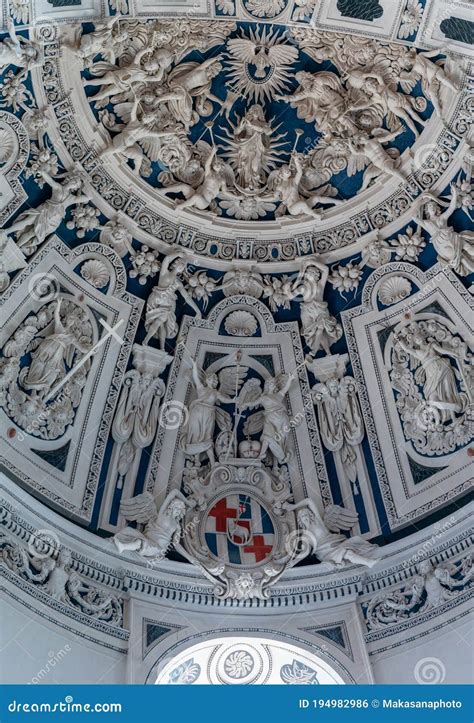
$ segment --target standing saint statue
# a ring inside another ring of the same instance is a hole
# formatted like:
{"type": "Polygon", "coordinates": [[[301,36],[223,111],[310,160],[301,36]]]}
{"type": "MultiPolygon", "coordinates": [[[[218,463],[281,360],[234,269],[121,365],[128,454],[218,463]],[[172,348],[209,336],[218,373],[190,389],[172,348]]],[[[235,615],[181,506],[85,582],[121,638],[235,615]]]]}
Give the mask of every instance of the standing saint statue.
{"type": "Polygon", "coordinates": [[[284,399],[294,380],[294,374],[290,374],[286,380],[281,375],[276,378],[270,377],[265,381],[263,391],[258,387],[253,396],[257,397],[252,401],[247,401],[240,406],[240,411],[260,407],[264,409],[249,417],[244,427],[244,434],[249,435],[262,431],[259,459],[263,459],[269,450],[273,456],[275,468],[277,463],[282,464],[289,460],[289,451],[287,445],[288,435],[295,423],[291,424],[284,399]]]}
{"type": "Polygon", "coordinates": [[[254,191],[260,189],[265,182],[266,173],[268,169],[268,164],[270,148],[270,139],[273,131],[270,125],[266,120],[262,107],[258,105],[252,105],[235,128],[233,139],[232,164],[235,172],[238,185],[247,191],[254,191]]]}
{"type": "Polygon", "coordinates": [[[189,406],[189,416],[186,431],[181,440],[181,447],[187,456],[194,456],[198,464],[201,453],[206,453],[211,466],[215,463],[214,446],[214,433],[216,422],[223,431],[231,432],[232,427],[232,418],[230,414],[217,406],[218,402],[230,404],[235,404],[236,398],[229,395],[233,393],[236,395],[249,368],[241,366],[224,367],[218,374],[212,373],[201,374],[194,359],[192,361],[192,379],[196,393],[196,397],[189,406]]]}

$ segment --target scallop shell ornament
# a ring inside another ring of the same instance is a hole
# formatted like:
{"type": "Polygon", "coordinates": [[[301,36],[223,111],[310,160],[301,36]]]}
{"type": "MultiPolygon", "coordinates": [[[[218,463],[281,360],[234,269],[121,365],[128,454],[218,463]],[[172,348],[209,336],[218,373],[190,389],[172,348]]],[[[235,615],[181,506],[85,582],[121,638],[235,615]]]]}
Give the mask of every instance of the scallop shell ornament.
{"type": "Polygon", "coordinates": [[[250,337],[254,335],[257,329],[257,322],[254,316],[245,310],[238,310],[231,313],[226,319],[224,325],[225,329],[229,335],[236,336],[250,337]]]}
{"type": "Polygon", "coordinates": [[[379,300],[383,305],[388,306],[392,305],[404,299],[410,295],[412,287],[410,281],[403,277],[399,276],[393,276],[381,282],[378,293],[379,300]]]}
{"type": "Polygon", "coordinates": [[[0,164],[3,165],[9,162],[15,152],[16,144],[16,139],[14,133],[10,130],[6,128],[0,128],[0,164]]]}
{"type": "Polygon", "coordinates": [[[104,263],[96,259],[91,259],[83,264],[80,271],[82,278],[96,288],[99,289],[103,288],[110,280],[110,275],[108,270],[104,263]]]}

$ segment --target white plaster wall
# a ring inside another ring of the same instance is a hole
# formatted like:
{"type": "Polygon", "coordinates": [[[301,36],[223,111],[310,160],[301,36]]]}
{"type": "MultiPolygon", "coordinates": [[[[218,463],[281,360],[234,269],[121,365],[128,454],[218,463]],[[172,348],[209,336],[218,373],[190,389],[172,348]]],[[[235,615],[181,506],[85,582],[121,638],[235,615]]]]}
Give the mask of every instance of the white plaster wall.
{"type": "Polygon", "coordinates": [[[125,667],[126,655],[86,641],[68,631],[49,623],[18,603],[11,601],[2,595],[0,599],[0,684],[115,684],[125,682],[125,667]]]}
{"type": "MultiPolygon", "coordinates": [[[[46,621],[19,603],[0,597],[0,684],[99,684],[144,683],[145,673],[151,666],[150,658],[156,658],[157,652],[153,652],[141,661],[141,640],[136,640],[128,656],[84,640],[77,635],[46,621]],[[127,670],[127,656],[135,671],[136,675],[127,670]]],[[[466,616],[415,640],[395,646],[369,657],[375,684],[414,684],[418,682],[415,676],[416,667],[422,665],[428,671],[441,671],[442,683],[449,684],[471,683],[473,677],[472,632],[472,621],[466,616]]],[[[234,622],[245,629],[246,616],[239,613],[234,622]]],[[[202,614],[201,628],[210,622],[209,615],[202,614]]],[[[180,634],[168,637],[165,647],[178,638],[180,634]]],[[[406,638],[412,637],[416,629],[412,628],[406,632],[406,638]]],[[[267,616],[267,627],[271,629],[271,616],[267,616]]],[[[255,620],[248,616],[255,630],[255,620]]],[[[151,606],[147,606],[147,614],[152,613],[151,606]]],[[[200,615],[193,614],[195,624],[200,615]]],[[[440,619],[436,617],[436,626],[440,624],[440,619]]],[[[216,634],[213,629],[208,636],[216,634]]],[[[233,621],[229,616],[229,626],[233,621]]],[[[313,638],[311,642],[316,643],[317,639],[313,638]]]]}
{"type": "MultiPolygon", "coordinates": [[[[467,616],[460,620],[451,622],[443,628],[432,632],[411,642],[393,648],[371,657],[372,668],[376,683],[387,684],[416,684],[415,670],[418,664],[419,675],[424,666],[427,676],[431,667],[433,674],[437,669],[444,678],[438,682],[446,684],[472,684],[474,668],[473,643],[473,624],[472,617],[467,616]],[[429,663],[425,660],[434,659],[429,663]]],[[[414,628],[406,632],[406,637],[411,637],[414,628]]],[[[435,624],[439,625],[440,621],[438,617],[435,624]]]]}

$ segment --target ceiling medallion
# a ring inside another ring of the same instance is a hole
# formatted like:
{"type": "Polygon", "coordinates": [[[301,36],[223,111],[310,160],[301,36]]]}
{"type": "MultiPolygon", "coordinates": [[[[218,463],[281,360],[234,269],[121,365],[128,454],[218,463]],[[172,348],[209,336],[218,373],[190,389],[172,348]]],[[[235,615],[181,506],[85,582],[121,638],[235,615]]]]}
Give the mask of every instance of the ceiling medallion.
{"type": "MultiPolygon", "coordinates": [[[[431,53],[415,53],[403,45],[385,45],[371,38],[338,38],[336,54],[333,35],[308,28],[291,28],[275,23],[191,20],[132,20],[117,17],[74,39],[65,32],[54,42],[42,84],[49,89],[45,99],[53,106],[62,130],[61,139],[69,153],[88,173],[98,205],[104,201],[123,210],[142,230],[161,243],[184,243],[197,253],[229,259],[237,256],[259,260],[288,260],[298,255],[329,251],[349,244],[402,213],[429,183],[419,174],[409,150],[428,123],[434,106],[445,114],[446,102],[460,85],[431,53]],[[77,88],[72,99],[59,97],[54,85],[65,73],[77,88]],[[375,185],[378,199],[390,198],[388,205],[374,216],[368,211],[371,198],[364,192],[375,185]],[[64,114],[67,106],[78,123],[68,129],[64,114]],[[257,221],[273,241],[255,238],[257,221]],[[87,138],[95,137],[93,148],[86,153],[87,138]],[[421,78],[423,96],[415,89],[421,78]]],[[[444,171],[442,165],[430,174],[429,184],[444,171]]]]}

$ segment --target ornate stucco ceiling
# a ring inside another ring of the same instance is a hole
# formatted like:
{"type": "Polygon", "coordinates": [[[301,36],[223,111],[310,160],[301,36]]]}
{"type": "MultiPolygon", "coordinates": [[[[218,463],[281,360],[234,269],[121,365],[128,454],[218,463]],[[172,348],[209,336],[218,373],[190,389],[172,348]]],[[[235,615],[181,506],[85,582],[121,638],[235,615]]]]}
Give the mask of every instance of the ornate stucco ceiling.
{"type": "Polygon", "coordinates": [[[0,52],[0,199],[3,301],[6,321],[2,333],[1,386],[5,468],[9,476],[54,509],[104,537],[114,533],[119,552],[155,562],[177,555],[196,564],[221,597],[267,597],[269,586],[307,556],[331,564],[374,564],[378,552],[367,540],[385,543],[451,511],[469,492],[472,427],[472,339],[469,276],[474,269],[470,185],[473,159],[468,140],[470,104],[469,18],[463,3],[421,2],[330,3],[299,0],[222,0],[174,13],[152,3],[110,2],[104,18],[103,2],[16,2],[11,3],[0,52]]]}

